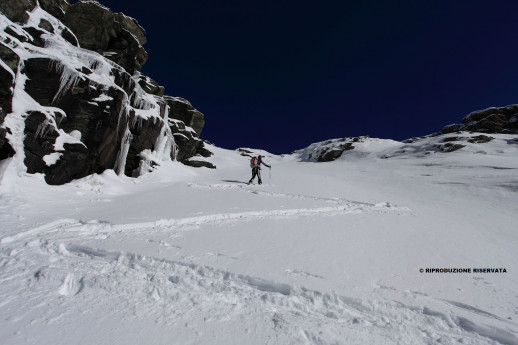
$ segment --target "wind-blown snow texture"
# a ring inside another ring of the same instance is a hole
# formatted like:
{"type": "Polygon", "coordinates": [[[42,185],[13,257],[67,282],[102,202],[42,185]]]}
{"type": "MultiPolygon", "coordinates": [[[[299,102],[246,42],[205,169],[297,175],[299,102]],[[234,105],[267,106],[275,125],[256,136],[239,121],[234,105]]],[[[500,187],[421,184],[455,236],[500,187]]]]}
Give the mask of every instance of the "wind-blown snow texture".
{"type": "Polygon", "coordinates": [[[236,152],[211,147],[218,170],[194,169],[173,161],[163,165],[154,173],[134,179],[117,175],[111,170],[60,186],[47,186],[42,175],[19,175],[13,165],[0,165],[0,296],[0,337],[5,344],[449,344],[518,344],[518,287],[517,266],[518,143],[514,135],[492,135],[495,139],[446,154],[437,149],[446,137],[432,137],[408,144],[366,138],[358,147],[360,154],[347,151],[333,163],[308,162],[306,155],[318,145],[287,156],[267,155],[266,161],[273,166],[270,181],[268,171],[263,171],[264,186],[244,184],[249,178],[248,158],[236,152]],[[420,273],[420,268],[503,268],[507,273],[420,273]]]}

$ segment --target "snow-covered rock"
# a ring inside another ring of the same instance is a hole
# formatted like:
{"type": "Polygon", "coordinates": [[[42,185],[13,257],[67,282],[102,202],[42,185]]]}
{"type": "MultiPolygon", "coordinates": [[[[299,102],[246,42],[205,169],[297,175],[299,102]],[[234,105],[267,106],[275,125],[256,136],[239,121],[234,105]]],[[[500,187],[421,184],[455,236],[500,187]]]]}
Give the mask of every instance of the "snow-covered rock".
{"type": "Polygon", "coordinates": [[[293,152],[293,155],[302,161],[327,162],[337,160],[354,160],[358,159],[369,160],[397,158],[421,158],[435,154],[448,154],[459,151],[475,154],[504,154],[516,151],[518,140],[518,134],[486,134],[478,132],[457,132],[449,134],[436,134],[410,139],[400,142],[392,140],[364,137],[333,139],[312,144],[306,148],[293,152]]]}
{"type": "Polygon", "coordinates": [[[83,1],[70,6],[65,0],[48,0],[39,3],[2,1],[0,19],[0,160],[13,156],[20,173],[43,173],[48,184],[60,184],[108,169],[116,169],[121,175],[138,176],[164,161],[175,160],[185,161],[196,154],[211,155],[204,148],[199,136],[204,123],[204,116],[188,103],[188,108],[177,110],[175,98],[164,98],[162,87],[138,71],[148,55],[142,47],[146,41],[145,32],[134,19],[113,12],[96,2],[83,1]],[[48,157],[53,157],[51,165],[48,157]],[[180,137],[179,144],[174,140],[180,137]]]}
{"type": "Polygon", "coordinates": [[[335,139],[314,143],[304,149],[295,151],[294,154],[300,159],[304,161],[329,162],[340,158],[344,159],[361,158],[365,158],[369,156],[376,155],[388,149],[402,145],[402,143],[393,140],[385,139],[372,138],[365,136],[360,137],[344,138],[335,139]]]}
{"type": "Polygon", "coordinates": [[[518,105],[511,105],[503,107],[492,107],[487,109],[475,111],[463,118],[461,124],[454,124],[446,126],[442,129],[441,133],[452,133],[458,131],[468,131],[488,133],[518,134],[518,105]]]}
{"type": "Polygon", "coordinates": [[[138,23],[135,19],[128,17],[121,13],[113,13],[106,7],[95,1],[80,1],[68,7],[63,19],[63,23],[75,34],[81,47],[102,54],[108,59],[118,64],[131,74],[141,69],[142,65],[146,62],[148,55],[143,46],[146,42],[145,31],[138,23]]]}

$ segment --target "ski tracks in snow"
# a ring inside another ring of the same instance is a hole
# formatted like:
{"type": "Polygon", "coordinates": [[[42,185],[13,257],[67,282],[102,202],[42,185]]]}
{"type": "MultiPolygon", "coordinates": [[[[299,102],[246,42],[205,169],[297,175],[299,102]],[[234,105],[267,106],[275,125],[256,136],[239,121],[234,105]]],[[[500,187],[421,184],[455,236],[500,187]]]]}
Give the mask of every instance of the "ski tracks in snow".
{"type": "MultiPolygon", "coordinates": [[[[344,199],[335,197],[335,198],[315,196],[299,194],[286,193],[274,192],[266,189],[271,186],[267,185],[258,186],[254,185],[249,185],[242,183],[222,183],[212,184],[188,183],[187,185],[192,188],[196,188],[214,190],[228,190],[228,189],[241,191],[258,195],[262,195],[280,198],[291,199],[301,199],[336,204],[350,204],[368,206],[378,206],[385,205],[390,206],[390,203],[383,203],[375,204],[344,199]]],[[[402,208],[407,210],[407,208],[402,208]]]]}
{"type": "MultiPolygon", "coordinates": [[[[427,307],[415,307],[392,301],[375,294],[369,299],[350,298],[331,292],[321,292],[191,263],[116,251],[107,251],[73,243],[86,239],[102,239],[115,234],[143,234],[159,231],[188,231],[205,224],[247,221],[265,218],[282,218],[345,215],[372,212],[402,215],[410,213],[408,208],[394,206],[388,203],[372,204],[341,199],[278,193],[262,189],[226,184],[190,184],[189,187],[216,189],[234,188],[239,191],[281,198],[302,199],[327,203],[324,207],[281,209],[216,214],[129,224],[115,224],[99,221],[84,222],[72,219],[64,219],[0,239],[0,273],[1,291],[22,299],[22,307],[31,313],[31,324],[58,325],[69,315],[89,313],[99,319],[118,317],[124,320],[150,320],[169,329],[187,334],[187,338],[198,339],[200,343],[211,343],[224,331],[228,340],[233,338],[233,332],[245,332],[239,337],[253,344],[424,344],[441,343],[492,344],[496,343],[518,345],[518,339],[511,330],[486,326],[450,312],[439,312],[427,307]],[[198,331],[212,329],[213,335],[206,339],[198,331]],[[48,311],[44,305],[50,302],[60,305],[48,311]]],[[[0,302],[6,322],[16,322],[23,318],[13,307],[20,307],[20,303],[10,299],[0,302]],[[11,320],[10,313],[18,316],[11,320]]],[[[305,272],[287,270],[288,274],[311,275],[305,272]]],[[[470,311],[469,305],[449,304],[470,311]]],[[[491,314],[483,314],[477,308],[476,315],[491,318],[491,314]]],[[[426,296],[415,296],[428,301],[438,302],[426,296]]]]}
{"type": "MultiPolygon", "coordinates": [[[[32,324],[42,323],[50,325],[78,312],[87,313],[103,318],[119,317],[126,320],[149,320],[172,329],[190,328],[193,333],[191,337],[196,338],[196,330],[215,328],[231,330],[238,328],[244,330],[251,343],[292,344],[430,344],[434,343],[451,344],[455,343],[476,344],[518,344],[518,338],[510,331],[478,324],[467,318],[388,300],[376,295],[371,299],[350,298],[331,292],[325,293],[199,265],[116,251],[106,251],[90,247],[35,239],[18,250],[7,251],[2,247],[2,288],[18,292],[24,299],[26,309],[32,309],[53,296],[61,296],[59,302],[62,306],[60,315],[49,313],[33,319],[32,324]],[[26,270],[20,270],[17,260],[28,261],[24,263],[26,270]],[[32,250],[31,255],[22,252],[32,250]]],[[[3,301],[2,306],[9,305],[9,301],[3,301]]],[[[6,322],[17,322],[8,318],[6,322]]],[[[2,314],[9,312],[7,307],[2,314]]]]}
{"type": "Polygon", "coordinates": [[[114,224],[98,220],[90,221],[85,221],[70,219],[62,219],[25,231],[10,236],[6,236],[0,239],[0,244],[7,244],[15,241],[19,241],[43,234],[54,233],[58,232],[62,235],[69,235],[73,237],[87,237],[94,236],[99,239],[112,233],[123,232],[144,232],[161,230],[166,231],[187,231],[205,224],[216,223],[227,223],[243,221],[252,221],[261,219],[324,216],[331,216],[367,213],[381,213],[401,215],[409,214],[410,210],[406,207],[399,207],[386,202],[375,204],[342,199],[279,193],[253,188],[247,188],[238,184],[210,184],[206,185],[189,183],[188,187],[215,189],[234,189],[251,193],[291,199],[304,199],[326,203],[332,205],[323,207],[283,209],[274,209],[253,211],[221,213],[182,218],[165,219],[149,222],[122,224],[114,224]]]}

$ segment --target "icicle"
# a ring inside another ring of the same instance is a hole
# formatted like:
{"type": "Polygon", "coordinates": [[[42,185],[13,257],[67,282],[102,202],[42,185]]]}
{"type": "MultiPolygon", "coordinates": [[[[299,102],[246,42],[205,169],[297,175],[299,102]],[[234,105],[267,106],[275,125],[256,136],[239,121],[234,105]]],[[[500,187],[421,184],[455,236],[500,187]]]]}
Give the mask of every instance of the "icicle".
{"type": "Polygon", "coordinates": [[[34,135],[35,140],[36,139],[44,137],[48,132],[51,127],[53,127],[51,122],[49,119],[45,119],[44,121],[39,124],[34,135]]]}
{"type": "Polygon", "coordinates": [[[93,60],[89,61],[89,65],[90,69],[92,69],[94,71],[102,64],[96,59],[91,59],[93,60]]]}
{"type": "Polygon", "coordinates": [[[169,123],[169,118],[170,106],[166,104],[166,108],[164,114],[164,118],[163,120],[164,126],[168,132],[170,136],[171,142],[171,147],[170,156],[172,160],[176,160],[178,153],[178,145],[177,145],[171,130],[169,123]]]}
{"type": "Polygon", "coordinates": [[[156,104],[155,102],[151,102],[147,97],[149,96],[148,95],[142,92],[134,92],[132,93],[131,102],[133,107],[137,109],[143,110],[147,110],[154,109],[156,104]]]}
{"type": "Polygon", "coordinates": [[[160,134],[156,141],[154,153],[159,161],[164,161],[168,157],[170,157],[171,151],[171,147],[174,140],[168,134],[166,130],[165,129],[166,126],[164,125],[160,134]]]}
{"type": "Polygon", "coordinates": [[[65,117],[66,116],[61,116],[57,121],[56,126],[59,127],[62,121],[65,117]]]}
{"type": "Polygon", "coordinates": [[[71,88],[75,87],[82,78],[81,74],[74,69],[69,68],[63,64],[59,62],[57,62],[55,67],[57,72],[61,73],[60,80],[60,86],[57,92],[52,101],[54,103],[65,93],[71,88]]]}
{"type": "Polygon", "coordinates": [[[121,117],[124,115],[127,117],[129,114],[129,104],[128,99],[126,94],[124,92],[123,97],[123,99],[121,103],[121,109],[119,113],[118,121],[117,126],[117,130],[119,129],[121,117]]]}
{"type": "Polygon", "coordinates": [[[115,172],[119,175],[123,175],[125,170],[126,162],[128,153],[132,138],[133,137],[128,127],[127,127],[124,135],[121,142],[121,145],[114,168],[115,172]]]}
{"type": "Polygon", "coordinates": [[[161,161],[166,161],[171,160],[171,154],[173,154],[173,160],[175,160],[177,155],[177,146],[175,142],[174,137],[168,124],[169,106],[167,106],[164,118],[162,122],[163,124],[161,132],[155,143],[155,149],[153,152],[157,158],[161,161]]]}
{"type": "Polygon", "coordinates": [[[176,161],[177,156],[178,154],[178,150],[179,148],[174,139],[174,136],[172,136],[172,141],[173,141],[172,145],[172,149],[171,153],[172,160],[176,161]]]}

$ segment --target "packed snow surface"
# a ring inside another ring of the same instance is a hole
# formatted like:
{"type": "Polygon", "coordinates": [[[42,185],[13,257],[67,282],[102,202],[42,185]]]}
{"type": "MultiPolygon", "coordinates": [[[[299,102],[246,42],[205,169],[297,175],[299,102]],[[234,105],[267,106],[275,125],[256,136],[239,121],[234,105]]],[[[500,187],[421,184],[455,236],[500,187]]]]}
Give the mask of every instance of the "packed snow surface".
{"type": "Polygon", "coordinates": [[[283,156],[265,155],[273,170],[263,169],[263,185],[246,185],[250,176],[249,159],[236,152],[210,147],[216,154],[211,159],[218,170],[188,168],[176,162],[165,163],[156,171],[135,179],[117,175],[111,170],[61,186],[47,186],[42,176],[21,174],[8,160],[0,164],[0,338],[4,344],[404,344],[518,344],[518,216],[518,144],[515,137],[500,135],[493,141],[454,152],[417,154],[419,144],[424,152],[434,138],[413,145],[377,142],[363,159],[348,159],[348,154],[331,163],[306,162],[296,154],[283,156]],[[456,272],[432,272],[426,270],[460,270],[456,272]]]}

